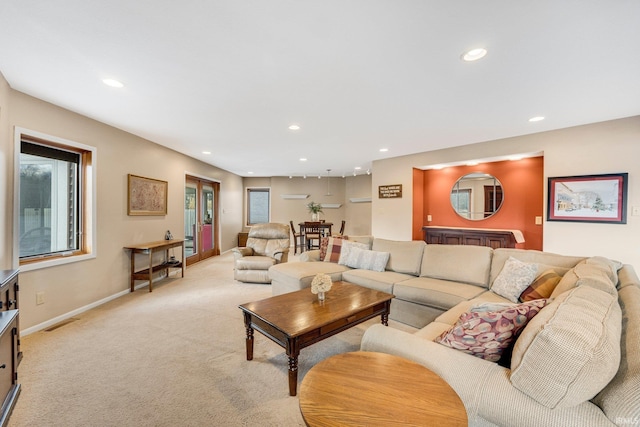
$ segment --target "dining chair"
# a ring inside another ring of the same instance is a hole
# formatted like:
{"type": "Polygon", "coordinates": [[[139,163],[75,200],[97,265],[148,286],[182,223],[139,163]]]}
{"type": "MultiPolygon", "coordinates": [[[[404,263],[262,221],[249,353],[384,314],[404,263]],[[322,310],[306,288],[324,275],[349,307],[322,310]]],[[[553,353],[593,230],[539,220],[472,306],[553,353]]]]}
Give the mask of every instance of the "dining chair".
{"type": "Polygon", "coordinates": [[[302,228],[301,228],[299,232],[296,231],[294,224],[294,223],[291,219],[290,223],[291,231],[293,236],[294,244],[294,255],[297,254],[297,249],[300,248],[302,254],[303,251],[304,253],[304,236],[302,228]]]}
{"type": "Polygon", "coordinates": [[[344,235],[345,225],[346,221],[344,220],[342,220],[341,225],[339,232],[339,235],[344,235]]]}
{"type": "Polygon", "coordinates": [[[320,248],[320,240],[322,235],[321,224],[320,222],[305,222],[303,231],[306,248],[307,250],[311,250],[313,248],[320,248]],[[317,239],[317,246],[312,242],[317,239]]]}

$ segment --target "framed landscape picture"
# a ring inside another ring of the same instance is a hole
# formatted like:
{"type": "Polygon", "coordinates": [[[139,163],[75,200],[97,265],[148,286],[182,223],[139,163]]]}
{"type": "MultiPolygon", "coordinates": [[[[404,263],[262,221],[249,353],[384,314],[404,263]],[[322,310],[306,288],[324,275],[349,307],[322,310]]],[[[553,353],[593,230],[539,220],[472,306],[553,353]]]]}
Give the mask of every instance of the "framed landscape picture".
{"type": "Polygon", "coordinates": [[[627,173],[592,175],[565,177],[548,177],[548,221],[560,221],[606,223],[626,224],[627,173]]]}
{"type": "Polygon", "coordinates": [[[167,200],[168,182],[129,174],[128,177],[128,215],[167,215],[167,200]]]}

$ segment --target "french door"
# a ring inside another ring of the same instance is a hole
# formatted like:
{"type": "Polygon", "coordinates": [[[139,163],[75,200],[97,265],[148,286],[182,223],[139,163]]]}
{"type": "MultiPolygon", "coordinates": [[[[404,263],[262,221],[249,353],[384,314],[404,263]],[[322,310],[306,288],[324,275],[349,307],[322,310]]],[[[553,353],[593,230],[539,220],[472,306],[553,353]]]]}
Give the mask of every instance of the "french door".
{"type": "Polygon", "coordinates": [[[185,237],[185,248],[186,266],[202,260],[220,254],[219,223],[218,213],[220,184],[215,182],[191,176],[186,176],[185,191],[185,213],[184,217],[185,237]]]}

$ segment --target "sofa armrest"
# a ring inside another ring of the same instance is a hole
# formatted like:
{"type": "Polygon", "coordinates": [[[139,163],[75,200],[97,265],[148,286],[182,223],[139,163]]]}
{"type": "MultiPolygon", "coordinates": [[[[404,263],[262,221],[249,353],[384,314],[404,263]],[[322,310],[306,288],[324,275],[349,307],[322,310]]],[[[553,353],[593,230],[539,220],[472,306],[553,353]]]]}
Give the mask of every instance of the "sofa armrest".
{"type": "Polygon", "coordinates": [[[286,249],[281,249],[277,251],[272,254],[272,257],[275,258],[277,263],[280,263],[287,262],[288,258],[289,250],[289,248],[284,248],[286,249]]]}
{"type": "Polygon", "coordinates": [[[249,256],[253,255],[254,252],[252,248],[248,247],[237,247],[232,249],[233,255],[234,255],[234,259],[239,259],[245,256],[249,256]]]}
{"type": "Polygon", "coordinates": [[[316,250],[312,250],[303,252],[300,256],[300,261],[305,262],[315,262],[320,261],[320,251],[321,250],[317,249],[316,250]]]}
{"type": "Polygon", "coordinates": [[[466,409],[470,425],[492,423],[498,425],[516,425],[526,427],[538,427],[543,425],[584,426],[610,426],[614,425],[597,406],[590,402],[585,402],[572,408],[552,409],[543,406],[511,385],[509,378],[510,370],[501,366],[447,347],[407,332],[376,324],[366,330],[361,343],[361,350],[382,352],[396,355],[420,363],[444,379],[459,395],[466,409]]]}

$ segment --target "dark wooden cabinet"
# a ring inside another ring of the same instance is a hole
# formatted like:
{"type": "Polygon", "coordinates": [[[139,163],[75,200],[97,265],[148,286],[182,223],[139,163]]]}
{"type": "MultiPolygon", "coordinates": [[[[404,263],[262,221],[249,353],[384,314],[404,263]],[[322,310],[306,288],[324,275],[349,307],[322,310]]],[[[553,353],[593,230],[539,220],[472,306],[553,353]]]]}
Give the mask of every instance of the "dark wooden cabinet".
{"type": "Polygon", "coordinates": [[[487,246],[495,249],[500,248],[515,248],[517,242],[513,232],[508,230],[473,229],[461,228],[427,227],[423,227],[424,241],[428,244],[470,245],[481,246],[487,246]]]}
{"type": "Polygon", "coordinates": [[[4,427],[8,422],[9,417],[14,407],[20,392],[20,385],[18,381],[17,369],[18,365],[18,310],[7,310],[0,312],[0,397],[3,401],[0,414],[0,425],[4,427]]]}
{"type": "MultiPolygon", "coordinates": [[[[11,310],[19,310],[19,276],[17,268],[10,270],[0,270],[0,312],[11,310]]],[[[19,317],[16,315],[16,321],[18,325],[17,350],[18,361],[22,360],[22,353],[20,350],[19,317]]]]}

